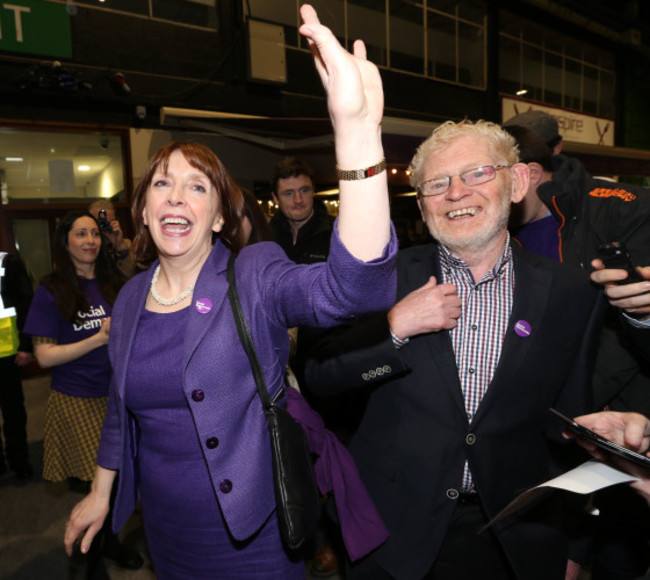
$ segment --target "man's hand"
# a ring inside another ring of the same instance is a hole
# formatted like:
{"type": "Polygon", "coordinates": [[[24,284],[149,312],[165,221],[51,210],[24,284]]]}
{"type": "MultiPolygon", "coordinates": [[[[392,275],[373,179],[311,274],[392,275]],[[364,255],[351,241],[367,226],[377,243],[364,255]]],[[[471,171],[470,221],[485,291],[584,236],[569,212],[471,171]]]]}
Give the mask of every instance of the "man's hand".
{"type": "MultiPolygon", "coordinates": [[[[650,419],[638,413],[626,412],[605,411],[575,418],[575,421],[597,433],[603,437],[625,447],[641,453],[647,452],[650,442],[650,419]]],[[[650,469],[612,457],[608,459],[618,468],[640,479],[638,480],[629,484],[650,504],[650,469]]],[[[594,445],[579,438],[576,440],[596,458],[602,460],[606,459],[594,445]]]]}
{"type": "MultiPolygon", "coordinates": [[[[628,412],[604,411],[574,418],[576,422],[593,431],[603,437],[619,445],[638,452],[645,452],[650,445],[650,419],[638,413],[628,412]]],[[[578,438],[579,442],[589,449],[592,453],[595,446],[578,438]]]]}
{"type": "Polygon", "coordinates": [[[461,300],[457,293],[456,287],[451,284],[438,284],[435,277],[431,277],[426,284],[407,295],[388,312],[388,321],[392,332],[402,340],[423,333],[452,329],[457,325],[457,321],[461,314],[461,300]]]}
{"type": "Polygon", "coordinates": [[[616,284],[616,282],[623,280],[628,276],[624,269],[605,269],[603,262],[599,259],[594,259],[591,264],[594,270],[591,274],[591,280],[605,287],[605,294],[610,304],[642,320],[650,319],[650,266],[638,268],[639,273],[647,281],[627,284],[616,284]]]}

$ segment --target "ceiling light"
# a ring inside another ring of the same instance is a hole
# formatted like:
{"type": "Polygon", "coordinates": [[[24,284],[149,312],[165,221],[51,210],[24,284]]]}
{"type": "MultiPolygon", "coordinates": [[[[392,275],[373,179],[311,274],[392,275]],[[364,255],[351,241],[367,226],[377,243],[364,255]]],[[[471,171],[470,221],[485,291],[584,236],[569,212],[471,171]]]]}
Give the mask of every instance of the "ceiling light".
{"type": "Polygon", "coordinates": [[[526,89],[521,89],[515,92],[517,96],[522,96],[528,93],[528,90],[526,89]]]}
{"type": "Polygon", "coordinates": [[[90,166],[86,165],[80,165],[78,168],[79,171],[81,171],[85,172],[90,170],[90,166]]]}
{"type": "Polygon", "coordinates": [[[23,162],[24,159],[21,157],[5,157],[5,161],[8,162],[23,162]]]}

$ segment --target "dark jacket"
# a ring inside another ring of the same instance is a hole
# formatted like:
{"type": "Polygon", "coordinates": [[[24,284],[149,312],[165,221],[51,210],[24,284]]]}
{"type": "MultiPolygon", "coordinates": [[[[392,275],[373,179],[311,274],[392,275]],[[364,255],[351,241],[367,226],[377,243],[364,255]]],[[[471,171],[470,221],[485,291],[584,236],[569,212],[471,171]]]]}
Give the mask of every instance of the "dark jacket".
{"type": "Polygon", "coordinates": [[[3,260],[0,260],[0,265],[6,271],[2,280],[1,292],[3,304],[6,308],[15,307],[17,316],[17,325],[19,332],[19,351],[31,353],[33,350],[31,338],[23,334],[22,331],[29,309],[33,295],[32,284],[26,269],[21,260],[18,256],[7,253],[3,260]]]}
{"type": "MultiPolygon", "coordinates": [[[[538,187],[538,194],[560,223],[560,260],[569,265],[579,267],[588,273],[592,271],[591,262],[596,256],[599,244],[614,241],[624,242],[638,265],[650,265],[650,190],[591,177],[578,160],[558,155],[553,157],[553,180],[538,187]]],[[[616,308],[608,307],[597,359],[593,386],[595,408],[609,407],[614,410],[633,411],[650,414],[650,361],[640,353],[650,341],[650,330],[630,332],[630,324],[616,308]]]]}
{"type": "MultiPolygon", "coordinates": [[[[455,508],[465,460],[469,462],[475,484],[488,518],[492,518],[519,493],[550,478],[550,441],[560,441],[560,426],[549,417],[548,408],[552,406],[574,417],[587,409],[594,346],[602,317],[601,298],[582,274],[513,245],[515,284],[512,310],[497,370],[473,420],[468,424],[451,338],[448,330],[411,337],[409,344],[398,351],[391,342],[386,315],[375,316],[331,337],[316,350],[306,369],[310,387],[323,396],[346,388],[371,389],[367,407],[360,426],[349,447],[366,486],[391,534],[387,542],[368,557],[398,580],[421,579],[435,561],[455,508]],[[516,322],[526,320],[534,331],[522,337],[515,330],[516,322]]],[[[493,528],[520,580],[544,580],[564,578],[568,552],[568,539],[544,519],[551,516],[553,503],[544,502],[496,524],[493,528]]],[[[436,243],[407,249],[398,255],[398,300],[441,273],[436,243]]]]}
{"type": "Polygon", "coordinates": [[[288,257],[293,261],[300,264],[311,264],[325,261],[329,253],[330,241],[334,218],[329,215],[323,202],[316,198],[314,202],[314,214],[298,231],[297,241],[294,246],[291,227],[287,219],[282,212],[277,212],[270,222],[270,226],[275,240],[284,250],[288,257]]]}

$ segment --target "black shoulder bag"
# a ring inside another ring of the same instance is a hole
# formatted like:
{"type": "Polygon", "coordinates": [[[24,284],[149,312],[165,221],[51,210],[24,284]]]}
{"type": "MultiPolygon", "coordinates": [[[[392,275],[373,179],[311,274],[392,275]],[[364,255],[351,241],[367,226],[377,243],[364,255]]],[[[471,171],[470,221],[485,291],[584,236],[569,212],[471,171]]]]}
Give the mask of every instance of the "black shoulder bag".
{"type": "Polygon", "coordinates": [[[240,340],[249,359],[268,425],[271,441],[275,494],[280,532],[285,546],[291,550],[298,550],[314,535],[319,517],[320,507],[319,493],[311,459],[303,429],[286,410],[278,406],[270,398],[262,371],[241,305],[236,288],[234,273],[234,255],[228,261],[227,279],[229,284],[228,294],[240,340]]]}

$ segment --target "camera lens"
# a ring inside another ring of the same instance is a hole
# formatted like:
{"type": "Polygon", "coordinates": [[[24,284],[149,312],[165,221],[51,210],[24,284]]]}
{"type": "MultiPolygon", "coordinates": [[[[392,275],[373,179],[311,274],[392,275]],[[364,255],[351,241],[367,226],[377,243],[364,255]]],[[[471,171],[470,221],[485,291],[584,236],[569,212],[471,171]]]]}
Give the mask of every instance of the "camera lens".
{"type": "Polygon", "coordinates": [[[100,210],[98,214],[98,224],[101,231],[111,232],[112,228],[110,223],[106,216],[106,210],[100,210]]]}

